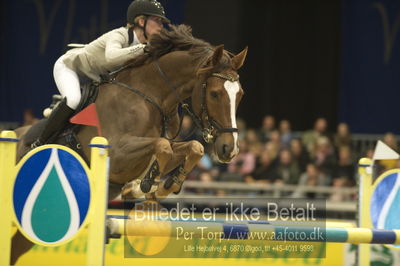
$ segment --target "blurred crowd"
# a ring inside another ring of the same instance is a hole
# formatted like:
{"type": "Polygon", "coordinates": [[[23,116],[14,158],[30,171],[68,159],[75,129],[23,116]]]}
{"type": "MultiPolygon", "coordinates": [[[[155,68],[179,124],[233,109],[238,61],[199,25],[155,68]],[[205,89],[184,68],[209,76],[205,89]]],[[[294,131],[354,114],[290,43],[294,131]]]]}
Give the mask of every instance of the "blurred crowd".
{"type": "MultiPolygon", "coordinates": [[[[222,181],[232,181],[267,186],[271,184],[314,186],[329,186],[339,188],[356,186],[357,163],[359,158],[364,157],[372,158],[373,150],[354,150],[352,143],[352,137],[349,127],[346,123],[339,123],[334,133],[328,130],[328,121],[323,117],[316,119],[312,129],[301,132],[292,132],[290,121],[286,120],[276,121],[275,116],[267,115],[263,118],[260,127],[256,129],[248,128],[243,120],[238,119],[240,153],[228,164],[222,164],[217,162],[209,152],[205,155],[188,177],[189,180],[199,180],[203,182],[222,181]]],[[[328,196],[317,193],[307,193],[300,189],[295,189],[290,196],[302,198],[328,197],[328,199],[337,201],[352,200],[355,195],[347,196],[342,193],[332,193],[328,196]]],[[[201,140],[200,134],[196,133],[189,135],[193,126],[189,117],[184,117],[181,138],[201,140]]],[[[388,146],[397,151],[397,144],[396,135],[387,132],[382,139],[388,146]]],[[[387,169],[391,169],[399,166],[397,160],[379,161],[379,171],[381,172],[387,169]]],[[[194,192],[205,193],[215,193],[210,191],[197,190],[194,192]]],[[[223,195],[224,191],[215,192],[223,195]]]]}
{"type": "MultiPolygon", "coordinates": [[[[313,128],[302,132],[292,130],[290,121],[286,120],[277,121],[273,115],[266,115],[261,122],[259,128],[247,128],[244,120],[238,119],[237,124],[239,131],[239,143],[240,153],[228,164],[223,164],[214,159],[211,147],[206,148],[206,153],[194,169],[188,176],[186,180],[196,180],[204,182],[241,182],[251,184],[259,184],[265,187],[271,184],[288,185],[294,185],[300,188],[293,191],[290,196],[302,198],[306,197],[310,198],[321,197],[337,201],[351,200],[356,196],[342,193],[328,193],[305,192],[300,186],[332,187],[337,189],[356,186],[357,162],[362,157],[372,158],[373,148],[363,150],[353,143],[353,139],[349,127],[346,123],[339,123],[335,131],[329,131],[328,122],[324,117],[316,118],[313,128]]],[[[197,140],[207,147],[202,138],[201,133],[194,125],[189,116],[184,116],[178,140],[197,140]]],[[[376,163],[375,172],[376,176],[387,170],[400,167],[400,160],[381,160],[376,163]]],[[[388,132],[382,136],[382,141],[395,151],[399,153],[397,137],[392,133],[388,132]]],[[[32,125],[38,121],[31,108],[23,111],[23,123],[18,126],[32,125]]],[[[225,190],[191,189],[190,192],[212,194],[225,195],[225,190]]]]}

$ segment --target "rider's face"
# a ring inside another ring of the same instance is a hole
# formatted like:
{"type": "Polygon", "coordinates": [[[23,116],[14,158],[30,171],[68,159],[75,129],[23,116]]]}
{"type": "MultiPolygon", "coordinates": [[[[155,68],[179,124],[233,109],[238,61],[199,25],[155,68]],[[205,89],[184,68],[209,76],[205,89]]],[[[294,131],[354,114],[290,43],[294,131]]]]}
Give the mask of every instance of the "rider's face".
{"type": "Polygon", "coordinates": [[[159,17],[153,16],[149,16],[147,20],[146,31],[146,32],[149,38],[151,35],[159,33],[160,31],[163,27],[162,19],[159,17]]]}

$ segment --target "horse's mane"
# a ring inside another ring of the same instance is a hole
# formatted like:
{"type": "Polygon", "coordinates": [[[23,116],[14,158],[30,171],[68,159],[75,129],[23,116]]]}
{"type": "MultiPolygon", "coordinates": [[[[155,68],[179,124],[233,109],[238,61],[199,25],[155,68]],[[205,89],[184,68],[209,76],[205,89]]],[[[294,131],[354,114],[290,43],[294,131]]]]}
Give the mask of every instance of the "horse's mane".
{"type": "MultiPolygon", "coordinates": [[[[170,52],[177,51],[188,51],[193,56],[193,60],[197,62],[199,67],[207,62],[213,54],[214,48],[211,44],[201,39],[195,38],[192,34],[192,28],[184,24],[179,25],[170,25],[170,29],[162,29],[159,33],[152,36],[150,40],[150,45],[147,46],[145,53],[129,61],[128,64],[133,67],[137,67],[151,62],[170,52]]],[[[226,60],[220,60],[224,63],[227,64],[226,60]]],[[[224,57],[229,60],[229,56],[224,57]]]]}

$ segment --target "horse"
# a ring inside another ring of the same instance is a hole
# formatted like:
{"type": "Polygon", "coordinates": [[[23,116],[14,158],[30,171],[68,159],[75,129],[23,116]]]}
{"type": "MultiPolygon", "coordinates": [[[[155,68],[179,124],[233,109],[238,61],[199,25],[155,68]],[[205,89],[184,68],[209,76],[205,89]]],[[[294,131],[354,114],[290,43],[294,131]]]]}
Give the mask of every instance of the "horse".
{"type": "MultiPolygon", "coordinates": [[[[183,106],[189,113],[197,126],[201,128],[205,140],[212,143],[214,153],[220,162],[228,162],[238,154],[238,131],[236,123],[236,111],[244,93],[239,80],[238,71],[244,63],[247,53],[247,47],[235,55],[225,50],[223,45],[215,46],[192,35],[191,27],[186,25],[171,26],[169,30],[163,29],[160,33],[153,36],[144,54],[130,61],[109,80],[100,85],[97,98],[95,102],[103,135],[110,143],[109,153],[110,157],[109,178],[109,200],[120,194],[126,196],[130,195],[135,198],[143,196],[153,199],[160,200],[173,192],[178,193],[186,176],[204,155],[204,147],[200,142],[195,140],[184,142],[173,141],[180,131],[180,115],[178,111],[179,106],[183,106]],[[191,97],[191,107],[184,101],[191,97]],[[163,175],[174,172],[162,180],[163,175]]],[[[90,159],[88,143],[97,133],[96,128],[89,126],[83,126],[76,136],[82,145],[83,154],[90,159]]],[[[13,248],[12,261],[15,262],[20,255],[29,250],[31,245],[18,232],[13,238],[13,248]]],[[[27,129],[21,131],[17,154],[19,159],[31,149],[25,137],[27,129]]]]}

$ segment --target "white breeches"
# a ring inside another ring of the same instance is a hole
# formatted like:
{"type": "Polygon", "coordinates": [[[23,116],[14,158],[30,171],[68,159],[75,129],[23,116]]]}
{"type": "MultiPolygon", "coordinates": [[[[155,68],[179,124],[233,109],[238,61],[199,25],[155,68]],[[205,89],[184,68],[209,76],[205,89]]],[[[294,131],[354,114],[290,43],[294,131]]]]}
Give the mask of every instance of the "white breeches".
{"type": "Polygon", "coordinates": [[[62,97],[66,97],[67,105],[71,108],[75,110],[77,107],[81,99],[81,93],[79,77],[76,72],[71,69],[67,67],[63,61],[63,56],[61,56],[54,65],[53,74],[56,85],[58,89],[62,96],[62,97]]]}

